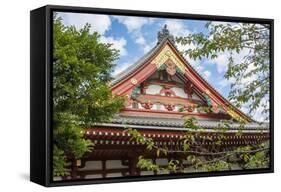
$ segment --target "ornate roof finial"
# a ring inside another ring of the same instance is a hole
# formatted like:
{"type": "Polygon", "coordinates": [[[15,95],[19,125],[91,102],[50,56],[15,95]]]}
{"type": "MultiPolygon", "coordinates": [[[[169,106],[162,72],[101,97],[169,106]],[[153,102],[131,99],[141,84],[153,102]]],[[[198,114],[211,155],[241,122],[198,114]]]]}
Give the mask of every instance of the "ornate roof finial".
{"type": "Polygon", "coordinates": [[[174,36],[170,34],[170,33],[167,27],[167,24],[165,24],[161,32],[160,30],[158,33],[158,37],[157,35],[158,43],[156,44],[159,44],[163,39],[168,38],[169,38],[169,40],[173,43],[175,43],[174,36]]]}

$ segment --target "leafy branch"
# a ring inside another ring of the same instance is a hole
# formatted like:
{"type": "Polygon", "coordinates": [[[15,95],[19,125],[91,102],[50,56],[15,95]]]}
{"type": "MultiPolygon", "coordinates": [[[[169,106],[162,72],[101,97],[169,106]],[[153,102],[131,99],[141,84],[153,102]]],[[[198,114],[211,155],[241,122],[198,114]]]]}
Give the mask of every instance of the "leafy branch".
{"type": "MultiPolygon", "coordinates": [[[[264,167],[268,166],[269,158],[268,156],[269,146],[268,142],[263,143],[259,146],[241,146],[231,150],[221,151],[216,152],[205,150],[200,146],[200,142],[207,140],[209,141],[213,140],[209,137],[205,137],[204,139],[198,140],[200,134],[205,133],[204,128],[198,126],[196,120],[192,117],[186,117],[184,125],[186,128],[190,128],[196,132],[185,131],[182,137],[178,141],[181,147],[181,148],[177,150],[157,145],[153,139],[142,135],[138,130],[125,126],[125,130],[131,135],[131,140],[134,140],[138,144],[145,146],[147,150],[155,152],[156,157],[168,157],[169,154],[180,154],[183,159],[171,159],[166,166],[160,166],[151,160],[147,159],[143,155],[139,156],[139,160],[137,165],[140,169],[145,170],[160,172],[160,171],[168,173],[176,173],[185,172],[186,168],[193,168],[208,171],[231,169],[238,161],[243,168],[252,167],[264,167]],[[184,165],[182,162],[184,158],[188,163],[184,165]],[[237,159],[233,162],[229,159],[237,159]]],[[[221,134],[215,142],[215,145],[221,145],[221,143],[225,138],[225,134],[230,126],[227,121],[223,121],[215,130],[221,134]]]]}
{"type": "Polygon", "coordinates": [[[228,62],[227,69],[224,76],[227,80],[231,80],[231,89],[229,95],[229,99],[236,107],[247,106],[249,109],[249,113],[252,117],[260,108],[262,114],[265,118],[260,120],[268,120],[269,114],[269,78],[270,56],[269,50],[270,46],[269,25],[245,23],[235,23],[219,22],[221,23],[208,22],[206,25],[207,33],[195,33],[182,37],[175,38],[180,45],[193,45],[194,48],[190,48],[183,51],[183,54],[187,55],[190,59],[199,60],[205,58],[213,60],[217,59],[220,55],[224,55],[228,57],[228,62]]]}

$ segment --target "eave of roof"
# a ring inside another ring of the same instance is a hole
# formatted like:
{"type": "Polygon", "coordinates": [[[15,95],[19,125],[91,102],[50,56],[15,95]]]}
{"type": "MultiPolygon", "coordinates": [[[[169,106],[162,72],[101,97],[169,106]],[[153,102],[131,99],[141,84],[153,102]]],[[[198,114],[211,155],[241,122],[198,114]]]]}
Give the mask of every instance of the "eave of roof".
{"type": "Polygon", "coordinates": [[[148,52],[142,57],[137,61],[121,72],[116,75],[114,79],[110,82],[110,86],[114,86],[115,85],[127,77],[131,74],[141,66],[157,52],[162,46],[162,45],[166,43],[166,39],[160,43],[155,46],[148,52]]]}
{"type": "MultiPolygon", "coordinates": [[[[127,126],[134,128],[147,129],[151,129],[172,130],[184,131],[189,130],[183,126],[185,121],[181,118],[174,118],[152,117],[130,116],[124,116],[116,115],[110,122],[102,123],[95,124],[95,126],[116,127],[122,127],[120,128],[127,126]]],[[[268,132],[269,130],[269,124],[267,123],[258,123],[253,122],[245,124],[242,128],[240,123],[231,123],[230,122],[228,131],[232,132],[233,131],[259,132],[268,132]]],[[[199,126],[207,130],[212,131],[217,131],[218,126],[220,122],[220,120],[204,120],[198,119],[200,120],[197,120],[199,126]]]]}

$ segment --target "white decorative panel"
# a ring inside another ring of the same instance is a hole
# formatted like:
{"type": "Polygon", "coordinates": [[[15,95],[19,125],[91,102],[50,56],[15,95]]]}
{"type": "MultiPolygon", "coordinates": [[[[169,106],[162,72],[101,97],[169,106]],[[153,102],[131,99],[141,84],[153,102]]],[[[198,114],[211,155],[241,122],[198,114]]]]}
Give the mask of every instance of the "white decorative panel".
{"type": "Polygon", "coordinates": [[[152,108],[150,109],[157,110],[158,107],[157,104],[153,104],[152,108]]]}
{"type": "Polygon", "coordinates": [[[184,98],[188,98],[187,94],[184,92],[183,88],[175,87],[171,88],[171,90],[175,92],[176,96],[178,96],[184,98]]]}
{"type": "Polygon", "coordinates": [[[149,85],[147,89],[146,90],[146,94],[154,94],[152,95],[158,94],[161,92],[159,91],[163,88],[159,85],[149,85]]]}
{"type": "Polygon", "coordinates": [[[177,111],[178,113],[179,109],[180,109],[184,106],[178,105],[175,106],[175,111],[177,111]]]}
{"type": "Polygon", "coordinates": [[[157,103],[153,104],[153,105],[152,109],[155,110],[166,110],[164,105],[160,103],[157,103]]]}

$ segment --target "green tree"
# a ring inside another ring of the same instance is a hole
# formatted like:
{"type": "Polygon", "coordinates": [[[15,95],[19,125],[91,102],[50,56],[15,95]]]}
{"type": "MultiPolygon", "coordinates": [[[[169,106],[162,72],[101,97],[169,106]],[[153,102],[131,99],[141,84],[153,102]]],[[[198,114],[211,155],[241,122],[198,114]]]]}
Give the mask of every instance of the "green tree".
{"type": "MultiPolygon", "coordinates": [[[[187,128],[182,137],[176,141],[181,146],[176,148],[160,145],[151,138],[144,136],[135,129],[129,127],[125,127],[126,131],[131,134],[131,140],[135,141],[136,143],[144,146],[147,150],[155,153],[156,157],[166,158],[177,153],[177,159],[171,159],[166,166],[160,166],[145,157],[145,155],[140,155],[138,159],[137,167],[143,170],[170,173],[184,173],[191,168],[199,172],[220,171],[237,169],[237,164],[240,169],[245,169],[268,168],[269,164],[269,142],[267,141],[256,145],[247,145],[229,148],[228,150],[212,151],[207,150],[201,143],[208,142],[213,142],[219,149],[223,142],[227,141],[226,134],[227,131],[231,125],[231,121],[221,121],[215,130],[216,139],[211,137],[212,133],[207,133],[204,127],[199,126],[195,118],[186,116],[184,119],[184,127],[187,128]],[[183,160],[187,160],[186,164],[181,163],[183,160]],[[199,137],[205,134],[205,137],[199,137]]],[[[235,135],[240,136],[239,131],[235,135]]]]}
{"type": "Polygon", "coordinates": [[[267,121],[268,120],[269,108],[269,89],[270,47],[270,40],[269,35],[270,26],[265,24],[243,23],[239,23],[207,22],[206,27],[208,33],[194,33],[184,37],[180,37],[176,38],[178,43],[182,45],[194,45],[195,48],[191,48],[183,51],[184,54],[195,60],[204,58],[211,59],[217,58],[219,54],[226,54],[228,57],[228,66],[224,77],[229,80],[234,80],[231,84],[231,90],[229,94],[229,98],[232,103],[238,107],[245,106],[249,109],[249,113],[252,117],[259,109],[267,121]],[[239,61],[234,57],[238,55],[243,56],[242,60],[239,61]]]}
{"type": "Polygon", "coordinates": [[[104,44],[99,42],[100,35],[97,33],[90,33],[90,25],[86,24],[81,30],[77,30],[74,26],[64,26],[60,18],[55,14],[53,24],[53,116],[53,176],[64,176],[68,174],[67,168],[69,165],[69,161],[81,158],[87,152],[93,150],[93,143],[83,137],[83,130],[97,122],[102,122],[107,121],[122,108],[124,101],[124,97],[114,97],[108,85],[111,79],[111,73],[114,66],[114,62],[119,56],[118,50],[112,49],[111,44],[104,44]]]}

